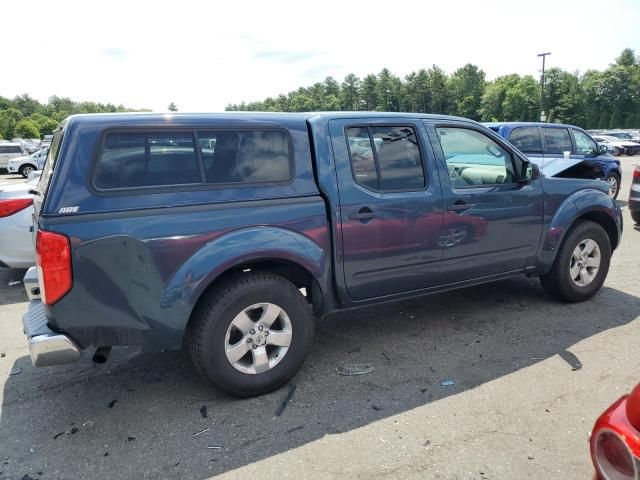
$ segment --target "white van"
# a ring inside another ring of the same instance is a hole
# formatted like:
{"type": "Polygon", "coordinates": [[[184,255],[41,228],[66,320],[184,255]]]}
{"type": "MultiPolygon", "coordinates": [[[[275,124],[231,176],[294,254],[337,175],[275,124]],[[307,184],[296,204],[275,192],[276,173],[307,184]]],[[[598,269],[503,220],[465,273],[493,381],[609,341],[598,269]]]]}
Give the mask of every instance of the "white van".
{"type": "Polygon", "coordinates": [[[19,143],[5,142],[0,144],[0,169],[7,169],[8,165],[8,161],[13,158],[27,155],[27,153],[23,146],[19,143]]]}

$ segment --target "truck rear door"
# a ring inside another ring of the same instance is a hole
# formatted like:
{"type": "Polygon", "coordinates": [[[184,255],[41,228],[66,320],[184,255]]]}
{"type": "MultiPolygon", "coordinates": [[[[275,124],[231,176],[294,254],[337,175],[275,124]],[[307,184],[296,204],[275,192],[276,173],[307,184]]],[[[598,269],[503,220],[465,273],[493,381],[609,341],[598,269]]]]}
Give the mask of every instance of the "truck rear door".
{"type": "Polygon", "coordinates": [[[329,127],[332,139],[340,200],[340,234],[342,238],[344,280],[348,294],[353,300],[363,300],[427,288],[437,283],[442,254],[443,218],[442,200],[439,183],[429,143],[424,141],[421,125],[417,120],[369,118],[330,120],[329,127]]]}

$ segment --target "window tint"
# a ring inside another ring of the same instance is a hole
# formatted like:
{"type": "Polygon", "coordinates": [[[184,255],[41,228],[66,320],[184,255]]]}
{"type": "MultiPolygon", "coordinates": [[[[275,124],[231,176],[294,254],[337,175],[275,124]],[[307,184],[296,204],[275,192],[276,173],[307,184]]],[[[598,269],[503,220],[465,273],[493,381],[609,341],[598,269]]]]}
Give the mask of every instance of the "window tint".
{"type": "Polygon", "coordinates": [[[107,134],[98,163],[95,180],[95,186],[105,189],[171,185],[179,184],[200,183],[201,178],[196,156],[192,133],[169,133],[147,134],[131,133],[133,134],[107,134]]]}
{"type": "Polygon", "coordinates": [[[489,185],[513,183],[515,178],[511,154],[492,139],[477,131],[470,129],[447,127],[437,129],[452,185],[456,188],[480,185],[489,185]]]}
{"type": "Polygon", "coordinates": [[[547,128],[543,128],[545,139],[545,153],[561,154],[565,151],[571,151],[572,149],[571,141],[567,129],[563,128],[547,128]]]}
{"type": "Polygon", "coordinates": [[[512,130],[508,140],[522,152],[527,153],[542,153],[542,146],[540,136],[537,127],[519,127],[512,130]]]}
{"type": "Polygon", "coordinates": [[[404,126],[383,126],[379,127],[353,127],[347,129],[347,138],[353,174],[356,182],[371,189],[383,191],[412,190],[418,190],[425,187],[425,180],[422,162],[415,131],[412,127],[404,126]]]}
{"type": "Polygon", "coordinates": [[[292,176],[288,138],[285,132],[277,130],[235,131],[228,131],[206,132],[198,132],[198,146],[200,150],[203,163],[206,182],[215,184],[226,183],[252,183],[288,181],[292,176]]]}
{"type": "Polygon", "coordinates": [[[597,150],[597,146],[595,142],[588,136],[584,133],[576,129],[572,129],[572,130],[576,144],[576,153],[581,154],[594,154],[597,150]]]}
{"type": "Polygon", "coordinates": [[[20,146],[0,146],[0,153],[22,153],[22,150],[20,146]]]}

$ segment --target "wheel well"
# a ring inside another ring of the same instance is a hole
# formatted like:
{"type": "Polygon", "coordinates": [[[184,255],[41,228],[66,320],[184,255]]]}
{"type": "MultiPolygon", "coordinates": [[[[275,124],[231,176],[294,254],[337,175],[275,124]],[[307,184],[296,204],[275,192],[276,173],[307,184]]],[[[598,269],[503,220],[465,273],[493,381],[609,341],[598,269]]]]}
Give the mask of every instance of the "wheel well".
{"type": "Polygon", "coordinates": [[[287,279],[297,287],[313,307],[314,314],[319,315],[323,312],[324,306],[324,296],[320,286],[313,275],[305,268],[293,262],[279,259],[263,259],[244,263],[231,268],[214,279],[201,294],[196,305],[207,293],[218,285],[231,277],[246,274],[253,272],[269,272],[287,279]]]}
{"type": "Polygon", "coordinates": [[[587,220],[592,221],[602,226],[605,230],[610,240],[612,250],[616,248],[619,242],[618,229],[616,224],[614,220],[607,214],[603,212],[599,211],[594,211],[583,214],[576,220],[587,220]]]}

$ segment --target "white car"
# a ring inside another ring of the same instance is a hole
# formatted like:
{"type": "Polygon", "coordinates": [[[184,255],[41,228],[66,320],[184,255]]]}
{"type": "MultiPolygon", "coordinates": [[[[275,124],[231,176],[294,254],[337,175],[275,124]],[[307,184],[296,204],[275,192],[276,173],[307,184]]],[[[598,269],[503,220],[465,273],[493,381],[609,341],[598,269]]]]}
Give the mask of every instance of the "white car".
{"type": "Polygon", "coordinates": [[[19,143],[15,142],[2,142],[0,145],[0,169],[6,169],[9,160],[14,158],[27,155],[27,153],[23,146],[19,143]]]}
{"type": "Polygon", "coordinates": [[[44,164],[49,149],[48,145],[28,156],[17,157],[9,160],[7,167],[8,173],[18,173],[27,179],[30,173],[36,170],[41,170],[44,164]]]}
{"type": "Polygon", "coordinates": [[[626,140],[621,139],[613,136],[603,135],[596,135],[592,137],[598,142],[606,145],[608,150],[613,149],[613,154],[617,156],[625,153],[629,155],[633,155],[640,152],[640,143],[637,143],[626,140]]]}
{"type": "Polygon", "coordinates": [[[33,209],[32,201],[33,195],[28,191],[36,188],[40,176],[32,175],[32,179],[22,183],[0,184],[0,267],[21,268],[27,268],[35,264],[35,254],[31,232],[33,209]]]}

